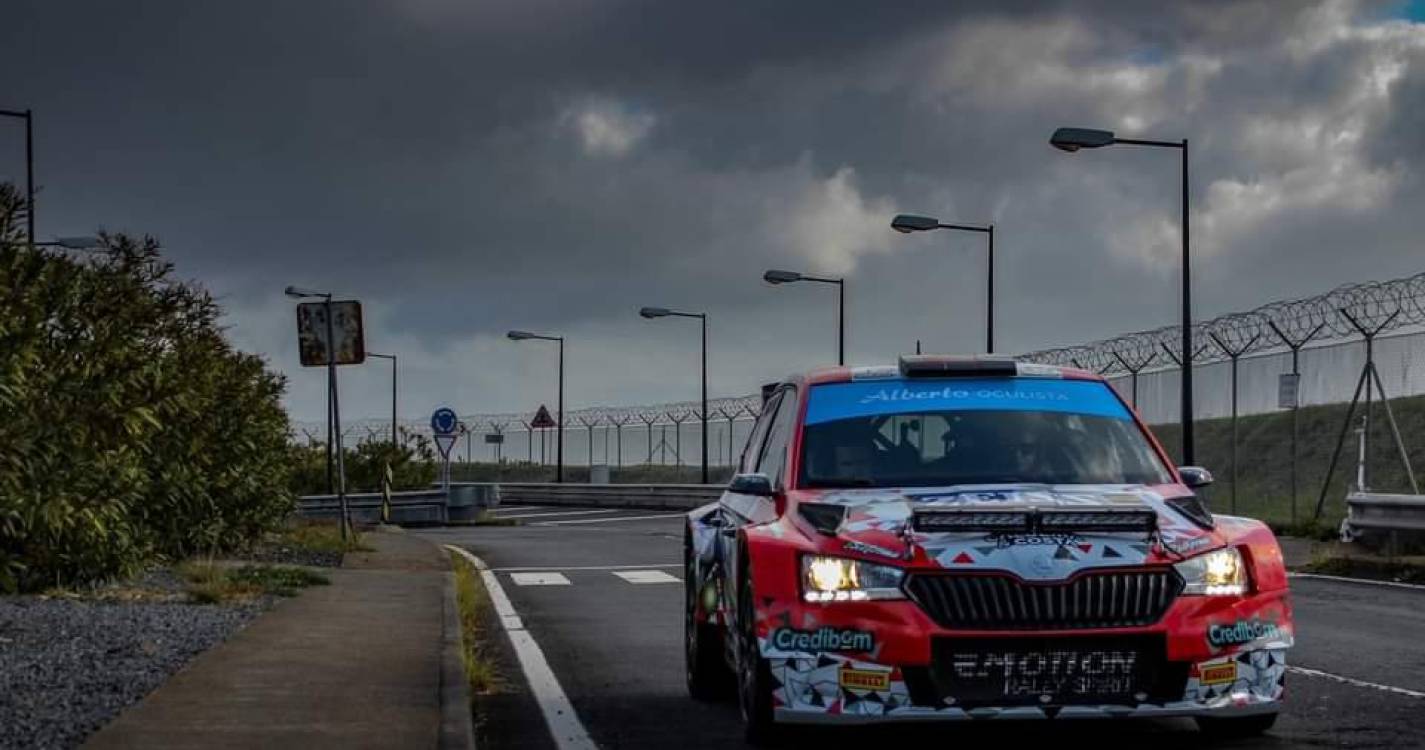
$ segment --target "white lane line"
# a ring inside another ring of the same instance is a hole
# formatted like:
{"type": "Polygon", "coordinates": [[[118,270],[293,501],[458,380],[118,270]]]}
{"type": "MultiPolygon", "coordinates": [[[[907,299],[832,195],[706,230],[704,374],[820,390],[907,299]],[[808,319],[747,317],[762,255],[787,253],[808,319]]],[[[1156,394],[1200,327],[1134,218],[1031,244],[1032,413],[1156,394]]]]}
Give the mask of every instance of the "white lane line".
{"type": "Polygon", "coordinates": [[[559,521],[548,521],[534,522],[529,526],[542,526],[565,525],[597,523],[629,521],[652,519],[680,517],[686,514],[680,513],[666,513],[654,515],[628,516],[608,518],[578,519],[559,521]]]}
{"type": "Polygon", "coordinates": [[[544,509],[550,506],[537,506],[533,505],[517,506],[501,506],[485,509],[491,513],[498,513],[506,511],[544,509]]]}
{"type": "Polygon", "coordinates": [[[1368,585],[1414,590],[1425,591],[1425,585],[1357,578],[1322,574],[1288,572],[1288,578],[1314,579],[1368,585]]]}
{"type": "Polygon", "coordinates": [[[602,509],[598,510],[560,511],[502,515],[499,518],[506,519],[513,519],[558,516],[571,516],[595,514],[603,514],[620,512],[620,509],[602,509]]]}
{"type": "Polygon", "coordinates": [[[494,573],[476,556],[461,548],[446,544],[447,549],[462,556],[478,569],[498,615],[515,651],[518,660],[557,747],[561,750],[598,750],[578,716],[534,638],[524,627],[494,573]]]}
{"type": "Polygon", "coordinates": [[[1420,699],[1425,699],[1425,692],[1418,691],[1355,679],[1318,670],[1288,665],[1286,668],[1288,672],[1322,678],[1357,687],[1373,689],[1420,699]]]}
{"type": "Polygon", "coordinates": [[[613,571],[614,575],[632,584],[680,583],[681,579],[660,570],[629,570],[627,571],[613,571]]]}
{"type": "Polygon", "coordinates": [[[667,564],[639,564],[617,565],[573,566],[561,566],[557,565],[495,568],[491,569],[495,572],[551,571],[598,571],[632,569],[667,568],[683,568],[683,563],[669,563],[667,564]]]}
{"type": "Polygon", "coordinates": [[[512,582],[520,586],[570,585],[568,578],[558,572],[522,572],[509,574],[512,582]]]}

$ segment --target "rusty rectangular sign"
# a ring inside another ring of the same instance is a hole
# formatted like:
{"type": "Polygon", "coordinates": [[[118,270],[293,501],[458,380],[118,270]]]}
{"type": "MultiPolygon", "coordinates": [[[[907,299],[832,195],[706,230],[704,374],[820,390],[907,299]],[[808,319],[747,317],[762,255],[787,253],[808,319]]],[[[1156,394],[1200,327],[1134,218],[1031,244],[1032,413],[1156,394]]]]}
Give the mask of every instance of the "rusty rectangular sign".
{"type": "MultiPolygon", "coordinates": [[[[364,336],[362,323],[361,304],[357,301],[331,301],[333,333],[337,343],[335,350],[335,365],[361,364],[365,361],[364,336]]],[[[296,305],[300,358],[302,366],[326,366],[328,362],[326,302],[309,302],[296,305]]]]}

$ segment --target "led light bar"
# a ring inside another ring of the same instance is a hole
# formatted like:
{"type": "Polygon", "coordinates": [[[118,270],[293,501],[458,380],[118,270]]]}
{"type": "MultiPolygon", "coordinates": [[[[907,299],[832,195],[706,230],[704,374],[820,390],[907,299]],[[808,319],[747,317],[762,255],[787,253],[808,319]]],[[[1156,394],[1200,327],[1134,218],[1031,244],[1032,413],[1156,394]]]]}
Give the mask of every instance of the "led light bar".
{"type": "Polygon", "coordinates": [[[1032,528],[1033,509],[1018,511],[989,510],[958,508],[914,509],[912,517],[912,529],[916,531],[965,533],[978,532],[986,533],[999,532],[1029,532],[1032,528]]]}
{"type": "Polygon", "coordinates": [[[1002,510],[978,508],[926,508],[913,510],[911,529],[924,532],[971,533],[1018,532],[1022,533],[1086,531],[1151,533],[1157,529],[1158,514],[1151,509],[1088,506],[1075,509],[1049,509],[1029,508],[1022,510],[1002,510]]]}
{"type": "Polygon", "coordinates": [[[1080,510],[1060,510],[1040,511],[1037,520],[1037,528],[1041,531],[1139,531],[1145,533],[1151,533],[1157,529],[1158,514],[1152,509],[1122,508],[1092,508],[1080,510]]]}

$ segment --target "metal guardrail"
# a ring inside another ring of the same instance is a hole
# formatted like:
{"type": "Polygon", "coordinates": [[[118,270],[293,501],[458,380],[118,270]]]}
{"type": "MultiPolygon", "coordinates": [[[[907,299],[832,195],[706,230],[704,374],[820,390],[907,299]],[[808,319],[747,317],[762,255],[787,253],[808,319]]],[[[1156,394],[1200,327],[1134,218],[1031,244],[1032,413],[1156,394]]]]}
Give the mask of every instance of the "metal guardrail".
{"type": "MultiPolygon", "coordinates": [[[[446,492],[439,490],[398,492],[392,493],[390,522],[397,525],[443,524],[449,521],[449,504],[446,492]]],[[[301,496],[298,501],[297,515],[303,518],[336,520],[340,517],[340,503],[336,495],[301,496]]],[[[347,494],[349,514],[353,522],[376,523],[381,520],[382,495],[378,493],[347,494]]]]}
{"type": "MultiPolygon", "coordinates": [[[[518,504],[664,510],[675,511],[690,510],[717,500],[725,489],[724,485],[674,484],[477,483],[473,482],[451,482],[449,494],[441,489],[392,493],[390,522],[397,525],[442,524],[474,520],[483,509],[505,504],[518,504]]],[[[332,494],[299,497],[297,515],[302,518],[337,519],[341,513],[338,498],[332,494]]],[[[382,498],[379,493],[347,494],[349,511],[353,522],[374,523],[380,521],[382,498]]]]}
{"type": "Polygon", "coordinates": [[[1366,535],[1397,532],[1414,533],[1425,533],[1425,495],[1414,495],[1355,492],[1348,494],[1346,499],[1348,514],[1342,526],[1343,538],[1354,539],[1366,535]]]}
{"type": "Polygon", "coordinates": [[[587,506],[665,510],[690,510],[717,500],[725,489],[724,485],[678,484],[604,484],[500,483],[499,488],[500,502],[507,504],[525,504],[587,506]]]}

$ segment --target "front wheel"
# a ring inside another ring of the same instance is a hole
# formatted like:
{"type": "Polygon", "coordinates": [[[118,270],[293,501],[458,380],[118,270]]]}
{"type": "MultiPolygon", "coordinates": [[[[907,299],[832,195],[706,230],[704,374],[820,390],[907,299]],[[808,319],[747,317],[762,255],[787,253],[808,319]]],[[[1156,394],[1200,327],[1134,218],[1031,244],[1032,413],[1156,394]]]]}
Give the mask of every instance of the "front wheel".
{"type": "Polygon", "coordinates": [[[699,622],[696,616],[700,591],[690,544],[685,546],[685,654],[686,682],[689,693],[695,700],[715,700],[727,694],[731,676],[724,660],[721,634],[715,625],[699,622]]]}
{"type": "Polygon", "coordinates": [[[1272,728],[1277,719],[1278,713],[1270,713],[1243,717],[1197,717],[1196,722],[1201,732],[1211,737],[1224,739],[1253,737],[1263,734],[1272,728]]]}
{"type": "Polygon", "coordinates": [[[763,744],[773,739],[774,729],[771,689],[771,672],[766,660],[761,655],[756,633],[754,597],[746,556],[743,554],[741,583],[738,588],[737,627],[737,675],[739,704],[744,724],[746,741],[755,745],[763,744]]]}

